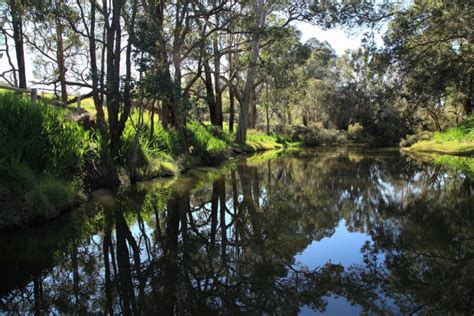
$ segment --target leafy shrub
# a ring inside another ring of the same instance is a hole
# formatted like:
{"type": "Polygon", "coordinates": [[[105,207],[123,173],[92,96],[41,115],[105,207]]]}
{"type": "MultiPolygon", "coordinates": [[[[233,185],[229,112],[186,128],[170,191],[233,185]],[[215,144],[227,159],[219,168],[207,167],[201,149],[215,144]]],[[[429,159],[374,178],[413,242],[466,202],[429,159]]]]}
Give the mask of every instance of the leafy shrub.
{"type": "Polygon", "coordinates": [[[353,140],[362,140],[364,135],[364,127],[359,123],[353,123],[355,124],[350,124],[348,127],[348,136],[353,140]]]}
{"type": "Polygon", "coordinates": [[[321,123],[313,123],[307,127],[301,126],[281,126],[276,128],[277,134],[281,135],[283,136],[279,136],[280,141],[282,139],[288,142],[301,142],[303,145],[308,146],[335,145],[345,143],[347,140],[347,136],[345,131],[332,129],[325,129],[321,123]]]}

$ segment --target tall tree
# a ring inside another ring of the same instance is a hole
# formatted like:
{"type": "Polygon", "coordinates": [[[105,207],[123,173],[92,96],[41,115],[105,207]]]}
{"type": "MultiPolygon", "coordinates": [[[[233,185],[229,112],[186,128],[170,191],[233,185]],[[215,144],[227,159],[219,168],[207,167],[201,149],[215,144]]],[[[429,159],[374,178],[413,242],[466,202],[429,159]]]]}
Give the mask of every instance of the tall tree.
{"type": "Polygon", "coordinates": [[[25,59],[24,44],[23,21],[23,15],[22,11],[21,4],[18,0],[9,0],[8,2],[10,10],[12,27],[13,29],[13,37],[15,45],[16,57],[17,64],[18,70],[18,85],[20,88],[27,89],[26,72],[25,59]]]}

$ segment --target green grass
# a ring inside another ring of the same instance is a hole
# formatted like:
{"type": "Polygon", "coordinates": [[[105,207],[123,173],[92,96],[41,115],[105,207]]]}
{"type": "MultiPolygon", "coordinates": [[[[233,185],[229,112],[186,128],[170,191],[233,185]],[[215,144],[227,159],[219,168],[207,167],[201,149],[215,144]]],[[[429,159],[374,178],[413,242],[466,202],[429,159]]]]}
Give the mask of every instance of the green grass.
{"type": "Polygon", "coordinates": [[[66,208],[71,206],[80,194],[79,186],[84,156],[90,141],[89,134],[82,129],[78,124],[65,120],[62,111],[41,101],[31,105],[29,98],[10,93],[0,93],[0,229],[7,227],[24,225],[35,221],[49,219],[54,217],[66,208]]]}
{"type": "Polygon", "coordinates": [[[428,152],[444,154],[470,156],[474,155],[474,115],[471,115],[471,117],[459,127],[447,129],[446,131],[433,133],[431,139],[417,142],[410,147],[403,150],[411,151],[428,152]]]}
{"type": "Polygon", "coordinates": [[[33,169],[39,171],[47,170],[58,175],[69,176],[79,170],[82,162],[82,157],[89,143],[89,135],[77,124],[64,119],[61,112],[53,107],[41,102],[32,105],[28,98],[19,97],[10,93],[0,93],[0,164],[24,163],[33,169]]]}
{"type": "Polygon", "coordinates": [[[7,167],[4,165],[0,166],[0,230],[13,227],[25,226],[35,222],[48,220],[57,216],[63,211],[71,207],[81,198],[79,184],[74,181],[69,181],[61,179],[47,172],[38,172],[33,170],[23,163],[15,163],[7,167]]]}
{"type": "Polygon", "coordinates": [[[241,152],[250,153],[262,151],[279,149],[284,147],[286,144],[279,142],[279,138],[277,136],[269,135],[259,131],[255,130],[249,130],[247,134],[247,140],[245,145],[241,146],[236,146],[235,149],[237,152],[241,152]]]}
{"type": "MultiPolygon", "coordinates": [[[[45,96],[35,104],[31,104],[29,98],[12,93],[0,93],[0,227],[20,226],[29,223],[54,217],[78,200],[80,192],[88,178],[86,174],[96,162],[108,162],[108,141],[97,131],[92,130],[87,132],[76,122],[71,122],[68,118],[75,105],[63,108],[47,104],[49,96],[45,96]],[[92,158],[92,164],[85,163],[86,156],[89,163],[92,158]]],[[[183,134],[172,128],[164,128],[160,123],[157,115],[154,119],[154,130],[151,129],[151,116],[146,112],[140,119],[138,110],[134,110],[126,124],[122,137],[122,142],[116,167],[120,174],[127,173],[133,181],[146,180],[162,176],[173,176],[184,170],[197,165],[215,165],[225,160],[233,150],[239,152],[253,152],[283,148],[288,146],[282,138],[249,129],[247,145],[235,146],[234,141],[235,133],[228,133],[228,126],[222,129],[195,121],[188,121],[183,134]],[[144,124],[136,125],[142,119],[144,124]]],[[[90,112],[94,111],[92,99],[84,99],[81,103],[82,108],[90,112]]]]}

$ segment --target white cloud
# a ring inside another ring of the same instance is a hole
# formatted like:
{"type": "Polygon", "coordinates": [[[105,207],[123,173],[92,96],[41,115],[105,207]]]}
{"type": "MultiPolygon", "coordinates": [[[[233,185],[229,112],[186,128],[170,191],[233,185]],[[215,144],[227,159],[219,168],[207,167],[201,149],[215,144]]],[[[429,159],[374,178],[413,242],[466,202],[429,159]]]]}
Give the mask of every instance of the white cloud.
{"type": "MultiPolygon", "coordinates": [[[[325,30],[318,26],[305,22],[297,21],[294,25],[301,33],[301,41],[304,43],[311,38],[315,38],[321,41],[327,41],[334,49],[337,55],[341,55],[348,49],[352,50],[361,47],[361,41],[365,30],[361,29],[351,32],[354,34],[349,34],[349,32],[339,28],[325,30]]],[[[383,42],[380,33],[376,32],[375,35],[375,42],[379,47],[383,45],[383,42]]]]}
{"type": "Polygon", "coordinates": [[[327,41],[334,49],[338,55],[342,55],[347,49],[358,49],[361,45],[362,34],[350,35],[341,29],[334,29],[324,30],[319,27],[306,22],[296,22],[295,25],[301,32],[301,41],[304,43],[311,38],[315,38],[321,41],[327,41]]]}

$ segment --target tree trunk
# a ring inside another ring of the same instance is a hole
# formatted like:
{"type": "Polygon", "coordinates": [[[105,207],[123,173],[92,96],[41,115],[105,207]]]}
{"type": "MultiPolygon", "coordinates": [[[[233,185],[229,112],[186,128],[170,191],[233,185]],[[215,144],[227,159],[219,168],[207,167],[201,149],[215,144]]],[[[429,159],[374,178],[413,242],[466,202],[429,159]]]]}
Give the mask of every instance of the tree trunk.
{"type": "Polygon", "coordinates": [[[92,87],[92,95],[96,112],[97,123],[99,128],[101,132],[104,137],[106,136],[107,132],[105,124],[105,117],[103,109],[103,101],[100,97],[99,90],[99,73],[97,64],[96,45],[95,33],[96,19],[96,11],[94,3],[90,2],[91,9],[90,16],[91,14],[89,37],[90,63],[91,67],[92,87]]]}
{"type": "Polygon", "coordinates": [[[123,4],[122,0],[114,0],[112,3],[112,20],[110,25],[106,24],[107,41],[106,45],[107,57],[107,63],[106,67],[107,71],[106,78],[106,83],[107,95],[106,102],[108,113],[110,144],[110,151],[112,158],[116,158],[118,155],[120,144],[120,136],[118,132],[118,118],[120,106],[120,72],[121,38],[120,13],[121,13],[123,4]]]}
{"type": "Polygon", "coordinates": [[[213,40],[214,58],[214,76],[215,90],[216,120],[216,126],[223,127],[222,103],[222,90],[221,86],[220,73],[221,67],[219,50],[217,37],[213,40]]]}
{"type": "Polygon", "coordinates": [[[218,126],[217,110],[216,100],[215,98],[214,91],[212,83],[212,76],[210,67],[208,62],[207,59],[204,63],[204,69],[205,79],[204,81],[206,89],[207,97],[207,101],[209,109],[211,124],[215,126],[218,126]]]}
{"type": "Polygon", "coordinates": [[[463,106],[464,106],[464,111],[467,117],[468,116],[471,114],[472,114],[472,96],[473,78],[471,73],[470,77],[468,91],[467,95],[468,94],[463,106]]]}
{"type": "Polygon", "coordinates": [[[249,128],[254,129],[256,128],[257,120],[257,116],[256,101],[256,93],[255,89],[252,89],[251,97],[250,101],[249,110],[249,128]]]}
{"type": "Polygon", "coordinates": [[[10,0],[9,3],[11,12],[13,32],[13,38],[14,38],[17,63],[19,78],[19,88],[27,89],[25,61],[23,41],[23,36],[22,15],[18,7],[17,0],[10,0]]]}
{"type": "Polygon", "coordinates": [[[66,80],[66,72],[67,70],[65,66],[64,48],[63,35],[63,27],[61,23],[60,18],[56,15],[56,25],[57,49],[56,53],[59,76],[60,87],[61,91],[61,101],[63,106],[67,105],[68,98],[66,80]]]}
{"type": "MultiPolygon", "coordinates": [[[[235,97],[233,89],[229,86],[229,132],[233,133],[234,129],[234,125],[235,109],[235,97]]],[[[233,64],[232,53],[230,53],[229,56],[229,74],[230,72],[229,80],[232,80],[233,72],[233,64]]]]}
{"type": "Polygon", "coordinates": [[[472,100],[469,96],[465,101],[464,106],[464,111],[467,116],[470,116],[468,115],[472,114],[472,100]]]}
{"type": "Polygon", "coordinates": [[[265,15],[263,11],[264,4],[264,0],[254,0],[253,3],[255,15],[255,29],[251,37],[251,48],[249,62],[249,66],[246,77],[242,99],[239,103],[240,105],[240,110],[239,119],[235,141],[236,143],[241,145],[245,144],[249,122],[249,108],[251,100],[251,96],[254,86],[255,74],[259,55],[260,45],[259,41],[260,39],[260,31],[264,24],[265,19],[265,15]]]}
{"type": "MultiPolygon", "coordinates": [[[[126,123],[131,112],[132,102],[132,63],[131,59],[132,49],[132,43],[135,37],[134,28],[135,21],[137,10],[138,4],[138,0],[133,0],[132,5],[131,12],[131,17],[129,23],[129,27],[128,32],[129,36],[126,48],[125,61],[125,76],[123,92],[123,106],[117,126],[115,138],[117,138],[120,146],[120,139],[123,132],[125,128],[126,123]]],[[[119,29],[116,36],[120,36],[119,29]]]]}
{"type": "Polygon", "coordinates": [[[270,122],[269,105],[269,98],[268,87],[268,83],[266,83],[266,98],[265,103],[266,121],[266,127],[267,135],[270,135],[270,122]]]}

